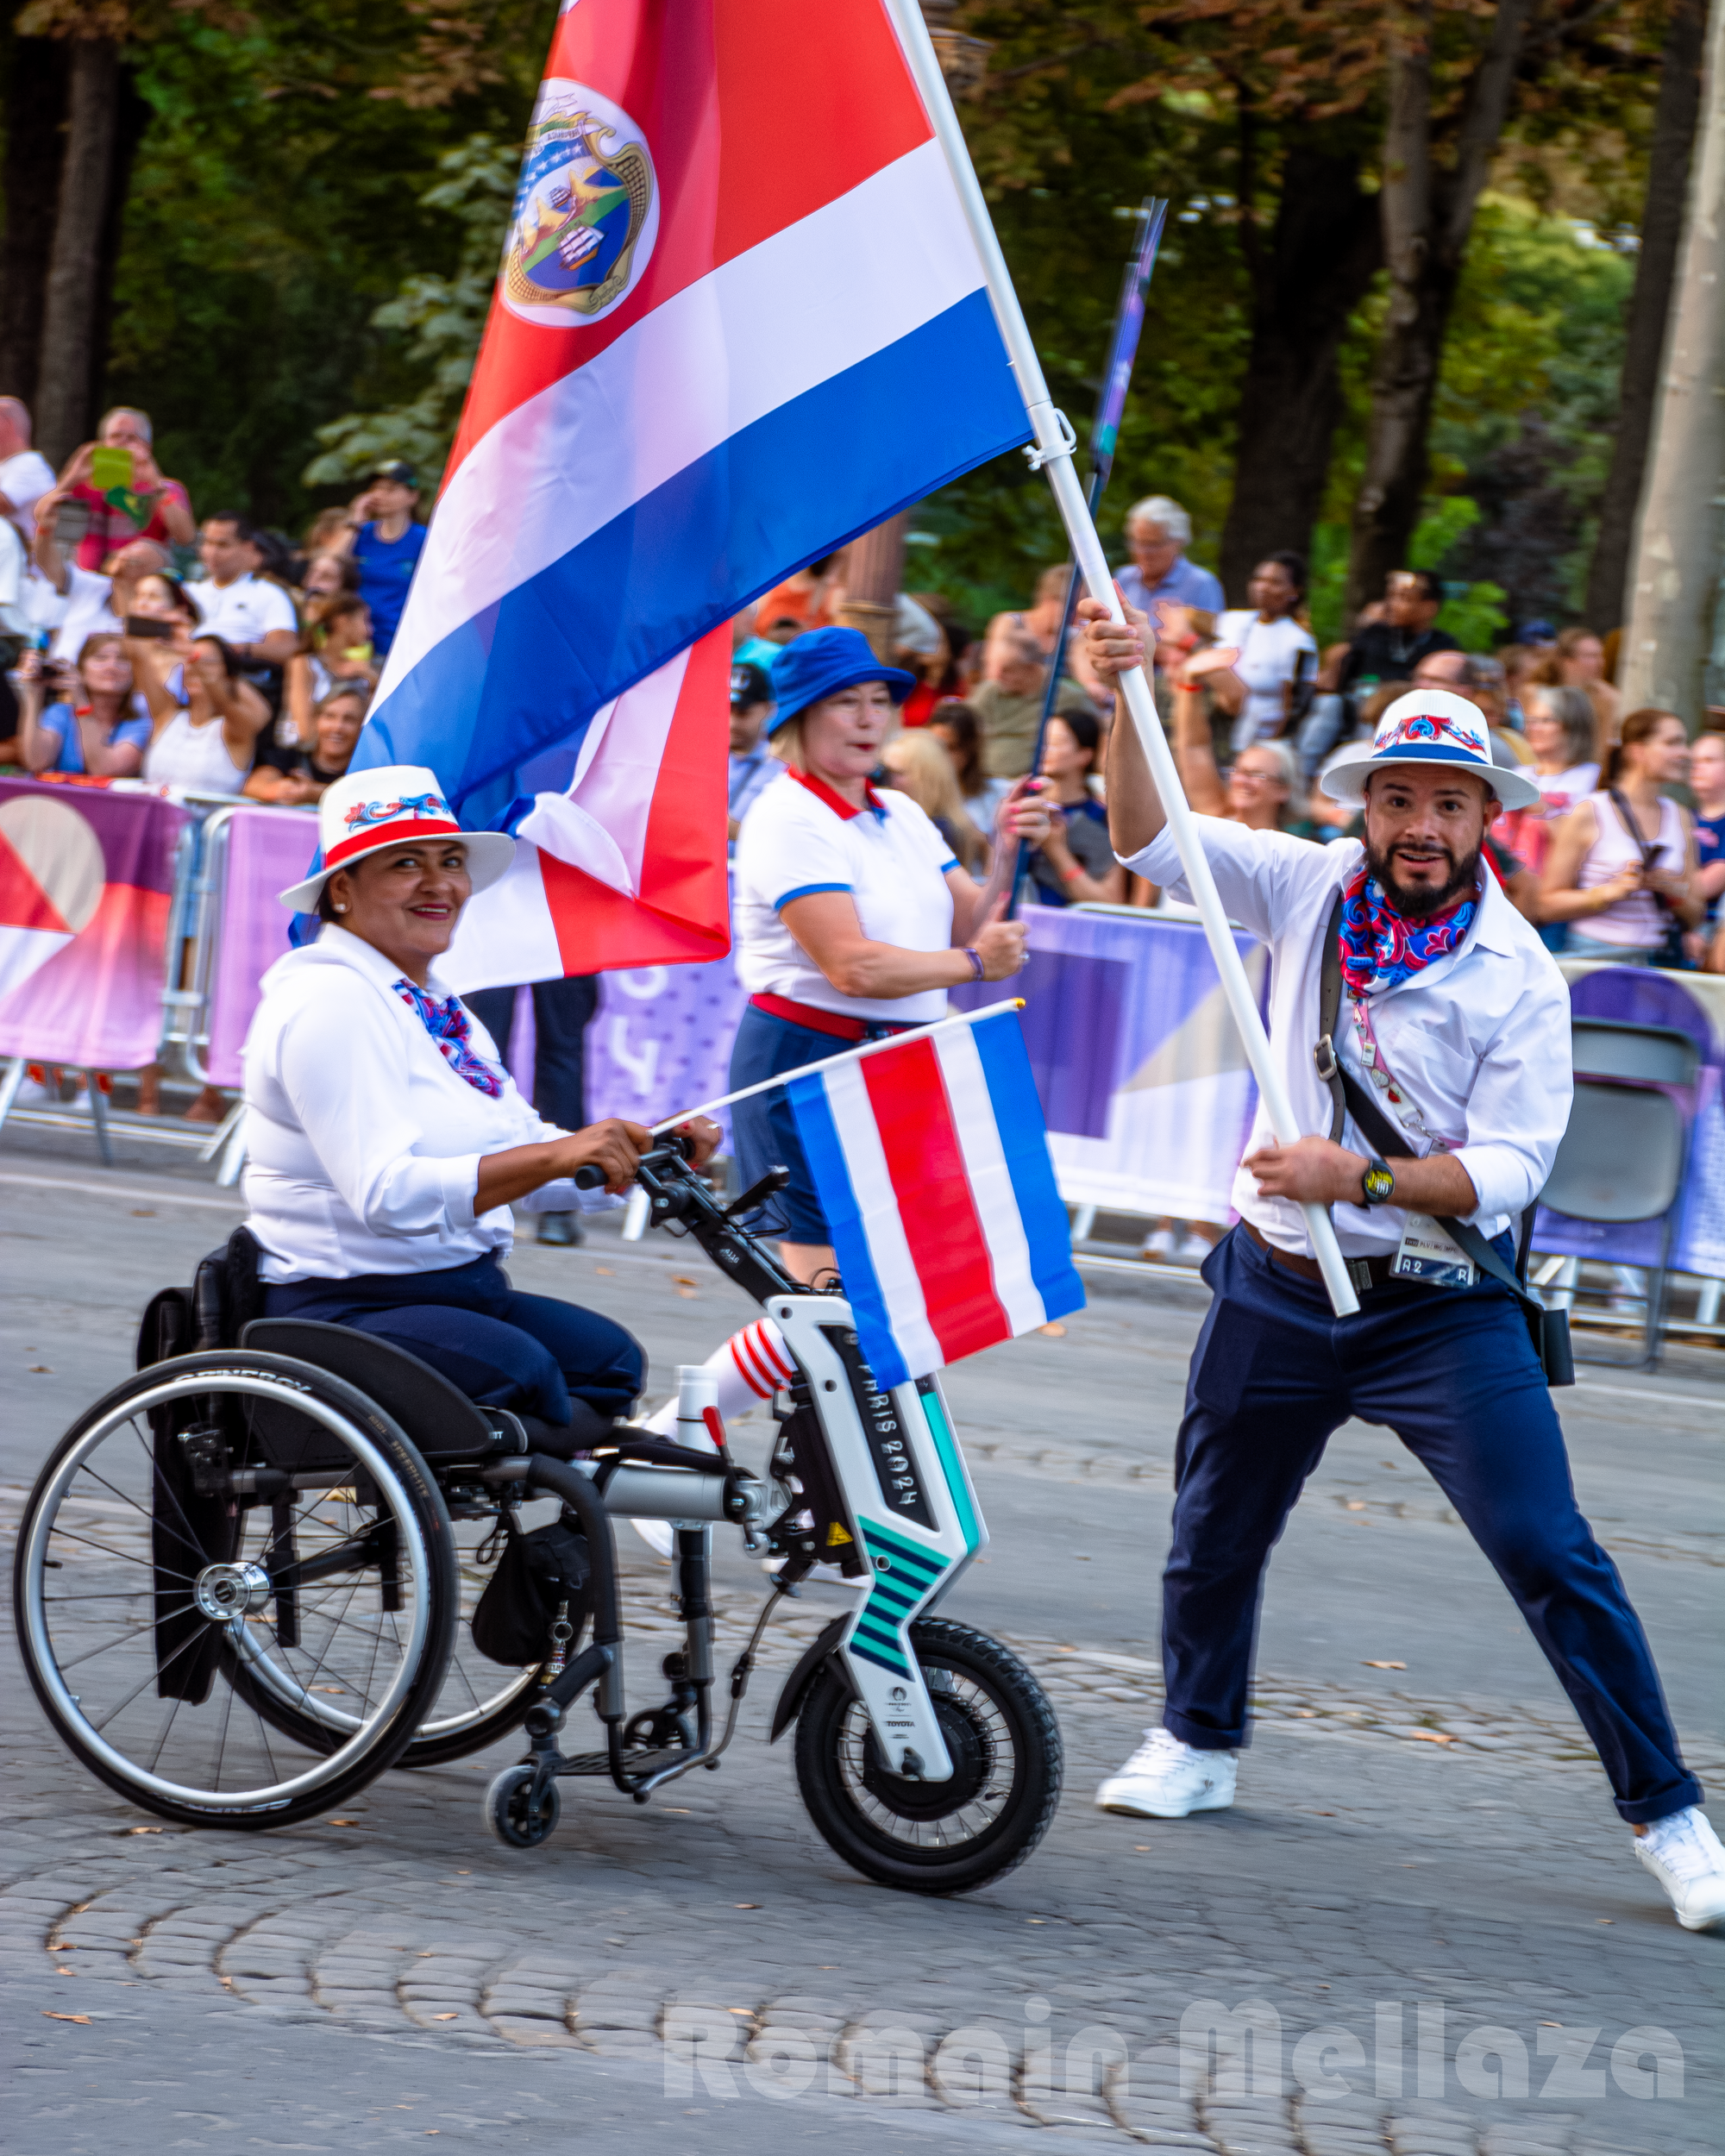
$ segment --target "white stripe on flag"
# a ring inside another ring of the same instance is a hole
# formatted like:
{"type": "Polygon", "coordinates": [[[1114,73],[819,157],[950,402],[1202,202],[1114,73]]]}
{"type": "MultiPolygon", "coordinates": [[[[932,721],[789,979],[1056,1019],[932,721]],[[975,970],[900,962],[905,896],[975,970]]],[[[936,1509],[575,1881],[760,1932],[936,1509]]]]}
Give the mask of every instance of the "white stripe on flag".
{"type": "MultiPolygon", "coordinates": [[[[565,968],[544,888],[537,849],[529,843],[518,843],[515,856],[505,876],[495,885],[471,899],[462,911],[449,951],[437,962],[438,979],[459,995],[487,987],[561,978],[565,968]]],[[[497,1043],[500,1053],[507,1054],[508,1042],[497,1043]]]]}
{"type": "Polygon", "coordinates": [[[380,710],[405,674],[446,635],[562,556],[671,478],[759,419],[908,336],[982,286],[983,273],[938,143],[930,140],[804,218],[716,268],[644,317],[597,357],[505,414],[467,454],[439,501],[373,712],[380,710]]]}
{"type": "Polygon", "coordinates": [[[1035,1283],[1020,1210],[1007,1165],[973,1028],[965,1027],[943,1036],[935,1044],[971,1190],[992,1264],[995,1290],[1016,1335],[1045,1322],[1046,1310],[1035,1283]]]}
{"type": "Polygon", "coordinates": [[[823,1077],[827,1100],[861,1213],[871,1259],[893,1331],[911,1371],[938,1369],[946,1358],[926,1317],[926,1303],[900,1216],[899,1200],[890,1176],[861,1064],[851,1061],[823,1077]]]}

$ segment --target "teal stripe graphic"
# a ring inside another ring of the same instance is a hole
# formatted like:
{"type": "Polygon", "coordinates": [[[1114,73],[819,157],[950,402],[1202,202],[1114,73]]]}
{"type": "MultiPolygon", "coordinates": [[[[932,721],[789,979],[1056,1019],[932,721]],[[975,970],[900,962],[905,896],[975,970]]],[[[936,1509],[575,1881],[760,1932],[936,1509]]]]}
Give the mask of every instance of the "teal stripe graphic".
{"type": "Polygon", "coordinates": [[[917,1547],[902,1536],[865,1519],[858,1522],[863,1546],[876,1570],[870,1593],[849,1643],[851,1651],[900,1677],[910,1675],[907,1645],[902,1630],[906,1621],[949,1567],[946,1558],[917,1547]]]}
{"type": "Polygon", "coordinates": [[[933,1438],[968,1554],[981,1545],[981,1535],[978,1520],[969,1497],[956,1440],[944,1415],[938,1395],[932,1390],[919,1395],[925,1416],[933,1438]]]}

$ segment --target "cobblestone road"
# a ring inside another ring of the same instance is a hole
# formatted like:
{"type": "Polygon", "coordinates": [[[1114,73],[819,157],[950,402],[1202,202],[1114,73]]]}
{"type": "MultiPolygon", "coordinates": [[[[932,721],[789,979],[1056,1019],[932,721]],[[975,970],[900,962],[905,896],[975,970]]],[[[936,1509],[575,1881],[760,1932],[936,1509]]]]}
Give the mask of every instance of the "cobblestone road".
{"type": "MultiPolygon", "coordinates": [[[[0,1980],[18,2065],[7,2140],[23,2156],[221,2147],[322,2149],[437,2135],[454,2147],[620,2148],[643,2130],[668,2149],[913,2148],[1020,2143],[1026,2131],[1236,2156],[1631,2156],[1718,2147],[1722,1939],[1683,1934],[1634,1860],[1571,1714],[1440,1497],[1380,1430],[1342,1432],[1279,1552],[1264,1621],[1258,1729],[1233,1812],[1159,1827],[1097,1815],[1088,1794],[1155,1711],[1154,1596],[1181,1376],[1201,1300],[1178,1294],[1106,1300],[1056,1338],[977,1359],[953,1388],[995,1543],[954,1611],[1011,1639],[1055,1699],[1068,1748],[1068,1792],[1049,1840],[1022,1870],[971,1899],[926,1902],[872,1887],[838,1865],[801,1814],[787,1758],[762,1742],[779,1672],[837,1601],[819,1590],[775,1629],[731,1754],[643,1809],[599,1783],[569,1784],[559,1832],[537,1852],[504,1852],[480,1826],[478,1794],[505,1758],[381,1780],[333,1820],[256,1837],[164,1827],[108,1796],[47,1738],[9,1654],[0,1727],[9,1799],[0,1846],[0,1980]]],[[[13,1151],[0,1169],[11,1274],[0,1482],[14,1504],[57,1429],[129,1364],[130,1319],[147,1290],[183,1273],[235,1210],[189,1179],[128,1169],[108,1195],[99,1170],[13,1151]]],[[[1717,1712],[1719,1393],[1694,1357],[1657,1382],[1597,1369],[1565,1403],[1582,1495],[1647,1617],[1695,1766],[1716,1785],[1725,1767],[1717,1712]]],[[[742,1307],[687,1257],[595,1239],[583,1253],[521,1252],[517,1276],[625,1315],[663,1369],[719,1338],[742,1307]]],[[[637,1673],[656,1662],[666,1576],[643,1549],[627,1552],[637,1673]]],[[[724,1568],[721,1645],[738,1640],[752,1575],[735,1559],[724,1568]]]]}

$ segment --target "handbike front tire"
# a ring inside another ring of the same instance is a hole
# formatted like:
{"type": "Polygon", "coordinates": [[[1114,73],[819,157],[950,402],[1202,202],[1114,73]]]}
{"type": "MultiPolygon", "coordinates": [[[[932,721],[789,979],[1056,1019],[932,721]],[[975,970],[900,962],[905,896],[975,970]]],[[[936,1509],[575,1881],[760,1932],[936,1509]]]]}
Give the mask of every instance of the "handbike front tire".
{"type": "Polygon", "coordinates": [[[944,1783],[910,1783],[883,1771],[864,1710],[834,1656],[817,1675],[798,1719],[794,1757],[799,1786],[814,1825],[832,1850],[856,1870],[886,1885],[928,1895],[970,1891],[1011,1871],[1037,1847],[1052,1821],[1061,1790],[1063,1749],[1054,1710],[1032,1674],[1011,1651],[978,1630],[945,1620],[931,1617],[912,1622],[908,1639],[930,1687],[956,1766],[950,1809],[941,1811],[944,1783]]]}

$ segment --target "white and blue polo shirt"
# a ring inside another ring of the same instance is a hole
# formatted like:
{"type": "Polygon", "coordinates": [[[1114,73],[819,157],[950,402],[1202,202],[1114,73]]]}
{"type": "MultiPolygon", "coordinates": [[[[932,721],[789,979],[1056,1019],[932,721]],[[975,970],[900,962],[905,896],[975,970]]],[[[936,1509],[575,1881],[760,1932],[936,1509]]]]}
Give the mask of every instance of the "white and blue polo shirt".
{"type": "Polygon", "coordinates": [[[944,988],[891,999],[849,998],[839,994],[784,925],[781,910],[794,899],[830,891],[850,894],[865,937],[919,953],[950,949],[954,904],[944,875],[959,865],[945,839],[923,810],[901,792],[869,793],[869,806],[860,810],[815,778],[788,769],[762,791],[743,824],[736,848],[734,914],[737,975],[751,994],[765,993],[862,1019],[924,1024],[944,1016],[948,1000],[944,988]]]}

